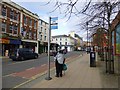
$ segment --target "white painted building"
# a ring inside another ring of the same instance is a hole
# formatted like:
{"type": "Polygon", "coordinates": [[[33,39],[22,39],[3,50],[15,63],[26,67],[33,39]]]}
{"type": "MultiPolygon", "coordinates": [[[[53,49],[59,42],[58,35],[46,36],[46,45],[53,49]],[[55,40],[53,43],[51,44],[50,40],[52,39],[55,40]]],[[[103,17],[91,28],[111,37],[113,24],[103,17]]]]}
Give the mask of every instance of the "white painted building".
{"type": "Polygon", "coordinates": [[[59,45],[60,49],[64,49],[67,48],[68,52],[70,51],[74,51],[75,39],[69,36],[65,35],[59,35],[55,36],[52,36],[52,38],[51,42],[53,43],[57,43],[59,45]]]}
{"type": "Polygon", "coordinates": [[[80,37],[77,33],[76,35],[75,31],[71,31],[69,35],[77,40],[76,47],[78,50],[81,50],[84,45],[84,43],[82,37],[80,37]]]}
{"type": "Polygon", "coordinates": [[[40,53],[47,52],[48,36],[49,24],[43,20],[41,19],[39,19],[38,26],[38,38],[39,48],[37,49],[41,49],[39,51],[40,53]]]}

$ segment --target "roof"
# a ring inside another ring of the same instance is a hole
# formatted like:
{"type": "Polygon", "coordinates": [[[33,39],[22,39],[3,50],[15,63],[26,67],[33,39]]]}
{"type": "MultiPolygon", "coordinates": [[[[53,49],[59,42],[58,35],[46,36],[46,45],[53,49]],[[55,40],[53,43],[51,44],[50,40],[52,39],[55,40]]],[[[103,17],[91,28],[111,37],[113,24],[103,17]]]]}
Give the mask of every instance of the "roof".
{"type": "Polygon", "coordinates": [[[34,13],[29,10],[28,10],[25,8],[14,2],[10,0],[6,1],[8,0],[4,0],[3,3],[5,3],[13,7],[18,9],[19,11],[26,12],[24,11],[29,12],[27,14],[31,15],[31,16],[38,19],[40,17],[35,13],[34,13]],[[32,15],[33,15],[34,16],[32,16],[32,15]]]}
{"type": "Polygon", "coordinates": [[[75,40],[76,39],[70,36],[64,35],[55,35],[57,36],[52,36],[52,38],[58,38],[63,37],[67,37],[75,40]]]}
{"type": "Polygon", "coordinates": [[[55,35],[57,36],[52,36],[52,38],[56,38],[63,37],[70,37],[66,35],[55,35]]]}

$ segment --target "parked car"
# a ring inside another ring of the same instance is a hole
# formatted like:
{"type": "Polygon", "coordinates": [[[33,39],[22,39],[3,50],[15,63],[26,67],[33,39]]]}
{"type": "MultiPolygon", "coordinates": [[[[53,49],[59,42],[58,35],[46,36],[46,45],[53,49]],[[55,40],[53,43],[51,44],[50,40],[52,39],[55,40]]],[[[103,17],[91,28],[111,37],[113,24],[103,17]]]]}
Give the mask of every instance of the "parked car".
{"type": "Polygon", "coordinates": [[[32,49],[24,48],[20,48],[16,50],[8,57],[11,58],[13,60],[20,60],[33,59],[35,58],[36,60],[38,58],[38,54],[33,51],[32,49]]]}

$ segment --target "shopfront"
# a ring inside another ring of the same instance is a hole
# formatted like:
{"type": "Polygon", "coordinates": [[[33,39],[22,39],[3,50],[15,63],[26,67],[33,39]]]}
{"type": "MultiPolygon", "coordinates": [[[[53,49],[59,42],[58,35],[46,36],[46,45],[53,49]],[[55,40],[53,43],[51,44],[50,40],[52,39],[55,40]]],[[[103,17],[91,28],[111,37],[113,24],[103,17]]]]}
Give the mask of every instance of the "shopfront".
{"type": "Polygon", "coordinates": [[[0,39],[0,43],[2,47],[0,51],[0,53],[1,51],[0,56],[9,56],[15,49],[19,48],[20,43],[21,45],[21,40],[17,39],[2,39],[4,38],[0,39]]]}
{"type": "Polygon", "coordinates": [[[0,38],[0,45],[1,43],[0,47],[1,45],[0,52],[0,56],[8,56],[9,52],[9,46],[8,48],[10,41],[11,40],[7,39],[0,38]]]}

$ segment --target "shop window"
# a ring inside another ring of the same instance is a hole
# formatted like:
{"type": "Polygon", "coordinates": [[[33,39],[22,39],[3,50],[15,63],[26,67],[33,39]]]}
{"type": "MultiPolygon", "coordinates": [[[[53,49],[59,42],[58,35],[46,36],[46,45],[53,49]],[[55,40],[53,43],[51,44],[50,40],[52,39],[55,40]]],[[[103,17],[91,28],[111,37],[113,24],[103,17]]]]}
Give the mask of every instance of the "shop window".
{"type": "Polygon", "coordinates": [[[6,32],[6,23],[2,23],[2,32],[6,32]]]}
{"type": "Polygon", "coordinates": [[[14,14],[13,10],[10,10],[10,19],[14,19],[14,14]]]}
{"type": "Polygon", "coordinates": [[[17,34],[18,30],[18,26],[14,26],[14,34],[17,34]]]}
{"type": "Polygon", "coordinates": [[[13,25],[10,25],[9,28],[9,33],[12,33],[13,31],[13,25]]]}
{"type": "Polygon", "coordinates": [[[2,16],[6,16],[6,10],[8,10],[4,7],[2,7],[2,16]]]}

